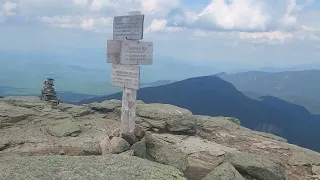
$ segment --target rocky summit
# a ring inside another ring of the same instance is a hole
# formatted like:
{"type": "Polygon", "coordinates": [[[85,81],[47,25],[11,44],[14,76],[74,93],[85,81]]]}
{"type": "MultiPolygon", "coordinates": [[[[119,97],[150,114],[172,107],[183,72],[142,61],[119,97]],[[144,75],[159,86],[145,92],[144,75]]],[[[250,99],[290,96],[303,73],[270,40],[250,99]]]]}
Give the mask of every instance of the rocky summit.
{"type": "Polygon", "coordinates": [[[29,180],[66,179],[93,180],[130,180],[243,180],[320,180],[320,154],[316,152],[287,143],[285,139],[270,134],[253,131],[234,123],[230,117],[212,117],[193,115],[189,110],[166,104],[146,104],[141,101],[137,101],[136,124],[135,132],[131,134],[120,134],[121,101],[113,100],[79,106],[61,103],[54,105],[35,97],[6,97],[0,99],[0,180],[24,179],[29,180]]]}

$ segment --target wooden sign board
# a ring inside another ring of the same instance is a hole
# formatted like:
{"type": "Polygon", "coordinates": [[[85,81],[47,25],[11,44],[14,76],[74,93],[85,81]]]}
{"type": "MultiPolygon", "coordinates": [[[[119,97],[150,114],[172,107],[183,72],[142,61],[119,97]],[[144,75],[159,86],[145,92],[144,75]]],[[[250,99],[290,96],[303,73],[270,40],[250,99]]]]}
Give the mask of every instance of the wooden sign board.
{"type": "Polygon", "coordinates": [[[130,65],[112,64],[112,85],[125,88],[136,89],[136,90],[139,89],[140,79],[140,67],[138,66],[130,65]]]}
{"type": "Polygon", "coordinates": [[[131,15],[127,16],[118,16],[114,17],[113,26],[113,40],[141,40],[144,38],[143,37],[144,15],[131,15]]]}
{"type": "Polygon", "coordinates": [[[153,60],[153,44],[152,42],[134,41],[122,41],[120,58],[120,62],[121,64],[132,65],[151,65],[153,60]]]}
{"type": "Polygon", "coordinates": [[[121,43],[121,41],[115,40],[108,40],[107,43],[107,63],[114,63],[119,64],[120,62],[121,43]]]}

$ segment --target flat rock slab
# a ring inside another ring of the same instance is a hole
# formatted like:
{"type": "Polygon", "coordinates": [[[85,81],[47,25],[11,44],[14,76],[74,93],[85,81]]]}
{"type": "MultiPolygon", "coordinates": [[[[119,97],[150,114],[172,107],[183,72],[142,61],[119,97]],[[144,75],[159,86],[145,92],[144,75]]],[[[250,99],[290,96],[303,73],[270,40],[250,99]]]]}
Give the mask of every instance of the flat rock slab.
{"type": "Polygon", "coordinates": [[[76,106],[74,107],[73,107],[67,110],[67,112],[73,116],[74,117],[79,117],[91,114],[95,113],[94,112],[94,111],[87,107],[83,106],[76,106]]]}
{"type": "Polygon", "coordinates": [[[156,103],[152,104],[138,104],[137,107],[137,115],[145,119],[150,119],[145,121],[154,128],[158,128],[162,131],[166,131],[171,132],[185,134],[194,134],[195,132],[194,127],[195,129],[196,123],[195,118],[192,113],[191,111],[175,106],[167,104],[158,104],[156,103]]]}
{"type": "Polygon", "coordinates": [[[253,142],[252,147],[262,149],[284,149],[289,150],[289,148],[284,146],[282,146],[278,143],[276,143],[268,141],[263,141],[258,143],[254,143],[253,142]]]}
{"type": "Polygon", "coordinates": [[[0,123],[16,123],[23,120],[27,119],[30,116],[35,115],[35,113],[33,110],[26,108],[22,107],[12,106],[4,102],[0,102],[0,123]]]}
{"type": "Polygon", "coordinates": [[[268,159],[261,156],[247,153],[228,153],[226,159],[228,161],[241,173],[249,174],[251,176],[256,178],[260,180],[285,180],[286,178],[285,168],[283,166],[279,165],[268,159]]]}
{"type": "Polygon", "coordinates": [[[186,170],[188,166],[187,155],[186,155],[177,147],[173,146],[159,138],[148,133],[147,133],[145,137],[146,139],[147,153],[147,157],[148,159],[159,163],[168,165],[173,166],[177,168],[182,171],[186,170]]]}
{"type": "Polygon", "coordinates": [[[105,156],[41,156],[27,157],[11,156],[0,158],[0,175],[1,179],[29,179],[35,180],[52,179],[67,180],[71,179],[84,180],[185,180],[182,173],[174,167],[163,165],[139,158],[131,156],[115,155],[109,155],[105,156]]]}
{"type": "Polygon", "coordinates": [[[315,175],[320,175],[320,166],[312,166],[312,173],[315,175]]]}
{"type": "Polygon", "coordinates": [[[117,108],[121,107],[122,105],[122,104],[121,100],[107,100],[109,101],[104,101],[100,103],[93,103],[86,105],[88,107],[93,110],[105,113],[111,112],[115,110],[117,108]]]}
{"type": "Polygon", "coordinates": [[[182,118],[186,115],[192,116],[190,115],[192,115],[191,111],[173,105],[165,104],[159,104],[156,103],[152,104],[139,104],[137,107],[137,114],[142,117],[145,117],[151,119],[163,119],[178,118],[182,118]]]}
{"type": "Polygon", "coordinates": [[[44,108],[44,106],[46,106],[49,104],[45,101],[39,100],[41,99],[37,97],[27,96],[8,96],[1,100],[13,106],[29,108],[32,108],[40,110],[44,108]]]}
{"type": "Polygon", "coordinates": [[[223,155],[228,152],[240,152],[235,148],[230,148],[223,145],[219,144],[196,137],[188,137],[175,135],[169,134],[154,134],[153,136],[157,137],[158,138],[171,143],[176,144],[176,146],[180,148],[182,152],[189,155],[194,153],[208,151],[211,155],[215,156],[219,156],[223,155]]]}
{"type": "Polygon", "coordinates": [[[261,136],[271,139],[276,140],[280,142],[285,142],[286,144],[287,140],[286,139],[269,133],[255,131],[249,130],[251,133],[261,136]]]}
{"type": "Polygon", "coordinates": [[[214,129],[217,127],[222,127],[231,131],[236,130],[244,128],[228,120],[228,118],[224,117],[215,117],[205,116],[195,115],[197,123],[200,124],[202,128],[207,130],[214,129]]]}
{"type": "Polygon", "coordinates": [[[196,137],[190,137],[178,143],[178,145],[182,150],[184,152],[187,154],[190,154],[203,151],[207,151],[211,154],[216,156],[220,156],[223,155],[227,152],[237,152],[237,149],[235,148],[230,148],[220,144],[215,143],[210,141],[206,141],[200,138],[196,137]]]}
{"type": "Polygon", "coordinates": [[[305,165],[320,165],[320,153],[315,152],[304,148],[299,147],[295,145],[288,145],[293,151],[292,155],[289,160],[288,163],[290,165],[298,166],[305,165]]]}
{"type": "Polygon", "coordinates": [[[224,161],[224,156],[216,156],[207,151],[202,151],[200,152],[194,153],[188,156],[188,160],[189,166],[192,170],[192,168],[198,169],[200,168],[202,169],[206,169],[210,171],[219,165],[224,161]]]}
{"type": "Polygon", "coordinates": [[[245,180],[241,175],[231,164],[227,162],[217,167],[206,176],[203,180],[245,180]]]}
{"type": "Polygon", "coordinates": [[[74,133],[80,133],[81,131],[81,130],[78,124],[69,120],[67,120],[62,123],[52,126],[51,126],[47,129],[48,133],[49,133],[54,136],[59,137],[64,137],[69,136],[74,133]]]}

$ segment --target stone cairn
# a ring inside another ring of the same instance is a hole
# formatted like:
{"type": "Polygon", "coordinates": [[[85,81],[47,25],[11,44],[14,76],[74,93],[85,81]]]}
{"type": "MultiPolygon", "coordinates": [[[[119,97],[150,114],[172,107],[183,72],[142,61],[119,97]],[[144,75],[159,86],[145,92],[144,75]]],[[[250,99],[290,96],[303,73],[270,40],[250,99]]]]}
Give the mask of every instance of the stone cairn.
{"type": "Polygon", "coordinates": [[[53,89],[54,83],[53,84],[54,80],[53,78],[47,78],[47,79],[44,83],[43,89],[41,90],[41,94],[40,99],[44,101],[49,101],[55,104],[59,104],[60,102],[60,101],[57,97],[57,95],[54,88],[53,89]]]}

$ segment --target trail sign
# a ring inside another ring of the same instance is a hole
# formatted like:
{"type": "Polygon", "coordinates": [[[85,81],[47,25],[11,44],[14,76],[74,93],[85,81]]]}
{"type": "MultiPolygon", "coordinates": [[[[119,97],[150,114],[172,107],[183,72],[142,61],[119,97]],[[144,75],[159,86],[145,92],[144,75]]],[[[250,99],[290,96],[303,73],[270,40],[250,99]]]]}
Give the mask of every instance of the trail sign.
{"type": "Polygon", "coordinates": [[[153,56],[153,44],[152,42],[134,41],[122,41],[120,57],[120,62],[121,64],[132,65],[150,65],[152,64],[153,56]]]}
{"type": "Polygon", "coordinates": [[[142,40],[143,38],[144,17],[144,16],[145,15],[140,14],[140,15],[119,16],[114,17],[113,26],[113,39],[116,40],[142,40]]]}
{"type": "Polygon", "coordinates": [[[119,64],[120,60],[121,45],[121,41],[115,40],[108,40],[107,43],[107,63],[114,63],[119,64]]]}
{"type": "Polygon", "coordinates": [[[125,88],[138,89],[139,89],[140,79],[140,67],[138,66],[130,65],[112,64],[112,77],[111,75],[112,81],[112,85],[125,88]]]}
{"type": "Polygon", "coordinates": [[[134,133],[135,127],[136,107],[137,89],[139,89],[140,79],[140,65],[145,65],[152,64],[153,58],[153,42],[142,42],[143,37],[144,15],[139,11],[131,11],[125,16],[120,16],[114,17],[113,26],[113,40],[108,40],[107,45],[107,62],[112,64],[112,85],[116,86],[123,87],[121,122],[121,133],[134,133]]]}

